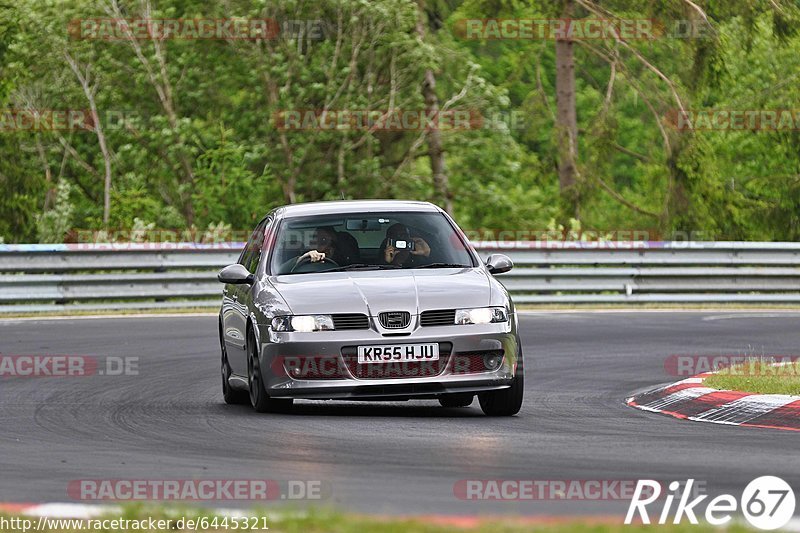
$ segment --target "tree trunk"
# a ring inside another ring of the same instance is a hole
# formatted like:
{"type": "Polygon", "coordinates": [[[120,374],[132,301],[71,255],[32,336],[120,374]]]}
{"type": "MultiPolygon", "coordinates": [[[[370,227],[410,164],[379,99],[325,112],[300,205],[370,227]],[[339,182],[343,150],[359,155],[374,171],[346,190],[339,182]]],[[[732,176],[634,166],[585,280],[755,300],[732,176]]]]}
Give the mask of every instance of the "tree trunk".
{"type": "Polygon", "coordinates": [[[293,176],[288,179],[282,182],[282,189],[284,197],[284,204],[291,204],[296,203],[295,183],[295,179],[293,176]]]}
{"type": "Polygon", "coordinates": [[[682,136],[676,139],[667,155],[667,162],[669,185],[667,192],[666,208],[661,221],[663,231],[667,232],[682,231],[690,232],[694,229],[690,215],[690,194],[687,189],[688,177],[685,171],[680,164],[681,155],[687,144],[687,136],[682,136]]]}
{"type": "Polygon", "coordinates": [[[91,73],[90,66],[86,67],[85,71],[82,71],[78,62],[67,52],[65,52],[65,57],[70,67],[77,78],[88,101],[92,117],[95,135],[96,135],[103,159],[104,163],[103,224],[106,229],[108,226],[110,215],[110,191],[112,179],[111,155],[109,150],[107,144],[102,122],[99,116],[95,98],[95,92],[97,89],[97,85],[91,86],[91,73]]]}
{"type": "Polygon", "coordinates": [[[56,188],[52,182],[52,174],[45,152],[43,145],[42,145],[40,136],[37,132],[35,136],[36,146],[39,157],[44,169],[45,175],[46,190],[43,211],[48,211],[55,202],[56,188]]]}
{"type": "MultiPolygon", "coordinates": [[[[441,133],[437,126],[433,126],[427,134],[428,150],[432,173],[434,187],[439,198],[444,202],[442,206],[447,213],[452,214],[453,209],[448,177],[446,171],[446,165],[441,138],[441,133]]],[[[423,95],[425,99],[425,111],[427,116],[437,116],[439,112],[438,99],[435,92],[435,76],[431,70],[426,70],[423,86],[423,95]]]]}
{"type": "MultiPolygon", "coordinates": [[[[427,134],[428,153],[430,161],[434,188],[444,210],[449,214],[453,213],[452,196],[450,189],[440,131],[434,119],[433,125],[427,134]]],[[[425,114],[430,117],[438,117],[439,111],[439,103],[436,91],[436,79],[432,70],[426,69],[422,85],[422,93],[425,104],[425,114]]],[[[426,32],[425,11],[424,0],[418,0],[418,8],[419,12],[417,24],[417,32],[420,39],[424,40],[426,32]]]]}
{"type": "MultiPolygon", "coordinates": [[[[558,140],[558,164],[559,182],[562,204],[562,217],[567,218],[578,218],[579,214],[580,200],[577,179],[577,161],[578,137],[575,84],[574,46],[572,40],[555,40],[556,77],[556,132],[558,140]]],[[[567,19],[571,17],[573,12],[573,5],[572,0],[564,0],[563,18],[567,19]]]]}

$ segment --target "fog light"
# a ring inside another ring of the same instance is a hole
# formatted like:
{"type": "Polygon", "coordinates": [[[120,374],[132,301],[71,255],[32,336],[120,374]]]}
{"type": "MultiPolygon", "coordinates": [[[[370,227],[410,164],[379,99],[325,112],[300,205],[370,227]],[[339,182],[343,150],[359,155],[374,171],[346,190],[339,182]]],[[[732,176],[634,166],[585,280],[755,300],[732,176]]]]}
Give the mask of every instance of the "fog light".
{"type": "Polygon", "coordinates": [[[486,369],[492,371],[497,370],[501,366],[503,359],[503,355],[499,353],[492,353],[484,355],[483,359],[484,365],[486,369]]]}

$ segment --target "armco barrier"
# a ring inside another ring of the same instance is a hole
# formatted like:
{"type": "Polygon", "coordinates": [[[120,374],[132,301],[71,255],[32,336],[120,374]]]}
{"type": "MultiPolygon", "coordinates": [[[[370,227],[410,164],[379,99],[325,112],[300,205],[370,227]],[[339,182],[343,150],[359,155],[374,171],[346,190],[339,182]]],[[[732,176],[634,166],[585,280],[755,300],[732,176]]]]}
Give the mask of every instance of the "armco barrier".
{"type": "MultiPolygon", "coordinates": [[[[512,271],[499,277],[518,303],[635,303],[639,302],[708,303],[740,302],[751,303],[800,303],[800,243],[716,242],[482,242],[474,245],[484,260],[490,253],[503,253],[511,257],[516,266],[512,271]]],[[[67,309],[125,309],[217,306],[222,287],[216,280],[217,269],[236,261],[243,243],[227,243],[208,245],[191,243],[123,244],[0,245],[0,312],[30,312],[67,309]]]]}

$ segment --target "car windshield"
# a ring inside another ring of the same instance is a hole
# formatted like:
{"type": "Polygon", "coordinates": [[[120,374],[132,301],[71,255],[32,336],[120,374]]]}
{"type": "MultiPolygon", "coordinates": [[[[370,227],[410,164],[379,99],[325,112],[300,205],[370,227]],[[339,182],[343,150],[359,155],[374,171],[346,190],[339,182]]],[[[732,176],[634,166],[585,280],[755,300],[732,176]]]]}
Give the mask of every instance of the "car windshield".
{"type": "Polygon", "coordinates": [[[371,212],[340,215],[323,215],[291,217],[283,221],[279,228],[271,264],[271,273],[275,275],[364,270],[431,268],[465,268],[474,266],[472,257],[454,228],[444,215],[438,212],[407,212],[375,213],[371,212]]]}

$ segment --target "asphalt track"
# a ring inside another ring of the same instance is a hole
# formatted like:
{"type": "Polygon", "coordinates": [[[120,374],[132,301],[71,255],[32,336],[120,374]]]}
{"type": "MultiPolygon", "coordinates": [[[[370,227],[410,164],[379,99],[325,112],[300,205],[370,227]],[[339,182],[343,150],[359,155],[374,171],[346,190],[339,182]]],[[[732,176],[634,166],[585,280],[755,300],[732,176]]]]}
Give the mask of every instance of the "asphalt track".
{"type": "MultiPolygon", "coordinates": [[[[526,401],[518,417],[495,419],[483,416],[476,402],[468,409],[446,409],[433,402],[360,403],[300,402],[292,415],[259,415],[247,408],[221,403],[216,318],[210,317],[111,318],[72,320],[0,321],[0,354],[72,354],[139,358],[139,375],[72,377],[0,377],[0,502],[70,501],[68,482],[79,479],[232,479],[321,480],[331,491],[323,506],[372,513],[407,514],[480,514],[615,515],[627,509],[627,502],[585,501],[461,501],[454,496],[453,484],[462,479],[620,480],[647,478],[666,480],[698,479],[712,494],[726,492],[738,495],[749,481],[761,475],[779,475],[800,491],[800,437],[797,433],[694,423],[634,410],[622,402],[634,390],[676,380],[664,370],[664,360],[671,354],[800,353],[800,313],[672,312],[592,313],[527,313],[520,319],[526,362],[526,401]]],[[[223,501],[225,507],[249,504],[223,501]]]]}

